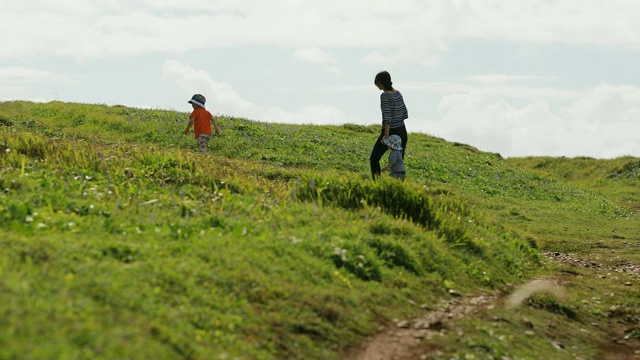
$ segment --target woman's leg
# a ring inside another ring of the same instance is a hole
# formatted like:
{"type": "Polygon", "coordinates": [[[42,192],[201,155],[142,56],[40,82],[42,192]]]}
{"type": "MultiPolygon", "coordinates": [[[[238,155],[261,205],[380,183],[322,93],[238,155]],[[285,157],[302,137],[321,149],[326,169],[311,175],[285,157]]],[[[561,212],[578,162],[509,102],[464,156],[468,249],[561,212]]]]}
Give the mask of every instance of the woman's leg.
{"type": "Polygon", "coordinates": [[[370,157],[370,163],[372,178],[374,180],[381,175],[381,171],[380,160],[384,154],[388,150],[387,146],[381,143],[383,136],[383,132],[381,132],[374,145],[370,157]]]}
{"type": "Polygon", "coordinates": [[[402,126],[402,127],[390,129],[390,135],[394,135],[393,134],[397,135],[401,138],[402,142],[402,148],[403,148],[402,152],[403,160],[406,151],[408,139],[408,135],[405,126],[402,126]]]}

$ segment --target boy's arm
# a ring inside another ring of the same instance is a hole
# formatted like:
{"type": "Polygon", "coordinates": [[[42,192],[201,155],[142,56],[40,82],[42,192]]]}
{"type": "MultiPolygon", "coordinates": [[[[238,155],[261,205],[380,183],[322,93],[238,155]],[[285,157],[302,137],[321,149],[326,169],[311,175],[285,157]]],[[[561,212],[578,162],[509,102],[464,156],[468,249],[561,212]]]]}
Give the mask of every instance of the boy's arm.
{"type": "Polygon", "coordinates": [[[219,130],[216,118],[212,115],[211,114],[210,120],[214,127],[214,131],[217,136],[219,136],[219,130]]]}
{"type": "Polygon", "coordinates": [[[190,117],[189,117],[187,126],[186,127],[184,131],[185,136],[186,135],[189,134],[189,131],[192,125],[193,125],[194,119],[190,117]]]}
{"type": "Polygon", "coordinates": [[[398,159],[400,158],[396,157],[390,153],[387,165],[383,168],[382,167],[381,171],[386,171],[393,167],[398,161],[398,159]]]}

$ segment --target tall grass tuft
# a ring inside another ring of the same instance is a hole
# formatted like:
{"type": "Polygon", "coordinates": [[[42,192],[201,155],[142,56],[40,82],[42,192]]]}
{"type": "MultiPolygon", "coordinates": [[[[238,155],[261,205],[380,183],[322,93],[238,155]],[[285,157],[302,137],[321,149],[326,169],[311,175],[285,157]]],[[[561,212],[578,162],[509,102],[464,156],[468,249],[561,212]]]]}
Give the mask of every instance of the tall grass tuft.
{"type": "Polygon", "coordinates": [[[428,230],[434,231],[444,238],[447,243],[475,254],[480,255],[485,251],[485,245],[471,234],[470,228],[474,223],[474,210],[467,202],[453,195],[444,196],[438,191],[432,192],[425,187],[407,184],[391,179],[384,179],[378,182],[364,181],[360,179],[330,177],[332,178],[309,178],[302,181],[297,194],[299,200],[330,204],[348,209],[354,209],[361,208],[365,205],[379,207],[385,212],[389,213],[396,217],[408,219],[423,226],[428,230]]]}

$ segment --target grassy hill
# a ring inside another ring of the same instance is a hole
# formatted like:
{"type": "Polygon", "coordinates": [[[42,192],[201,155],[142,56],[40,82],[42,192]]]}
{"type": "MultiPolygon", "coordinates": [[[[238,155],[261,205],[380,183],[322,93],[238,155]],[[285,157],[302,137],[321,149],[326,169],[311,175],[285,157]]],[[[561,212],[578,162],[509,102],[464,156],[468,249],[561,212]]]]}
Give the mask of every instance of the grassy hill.
{"type": "Polygon", "coordinates": [[[563,301],[543,294],[531,297],[524,308],[509,311],[500,306],[457,323],[461,332],[449,331],[432,348],[443,358],[540,358],[595,358],[606,351],[610,323],[622,324],[631,340],[640,337],[638,287],[548,261],[541,253],[552,251],[598,257],[615,248],[619,255],[614,266],[638,260],[639,160],[631,157],[612,160],[531,158],[511,159],[423,134],[409,134],[407,182],[369,180],[368,156],[379,126],[324,126],[271,124],[230,117],[219,118],[222,136],[213,139],[208,155],[196,154],[194,137],[182,135],[187,113],[68,103],[0,102],[0,305],[0,358],[311,359],[338,359],[395,319],[413,318],[458,295],[509,294],[517,284],[542,276],[572,276],[569,295],[563,301]],[[525,329],[534,322],[541,330],[532,335],[525,329]],[[548,338],[563,338],[561,349],[548,338]],[[602,293],[618,294],[604,300],[602,293]],[[505,321],[490,326],[496,317],[505,321]]]}

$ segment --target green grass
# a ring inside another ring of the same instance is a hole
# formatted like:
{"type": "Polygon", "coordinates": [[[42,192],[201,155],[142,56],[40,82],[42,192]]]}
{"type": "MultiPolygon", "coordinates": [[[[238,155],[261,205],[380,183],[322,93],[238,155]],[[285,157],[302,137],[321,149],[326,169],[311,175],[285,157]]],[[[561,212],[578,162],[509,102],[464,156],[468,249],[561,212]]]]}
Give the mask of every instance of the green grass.
{"type": "MultiPolygon", "coordinates": [[[[197,154],[195,140],[181,134],[187,114],[161,110],[146,110],[115,106],[62,103],[0,102],[0,304],[0,358],[152,358],[335,359],[394,318],[417,316],[424,310],[412,304],[434,304],[454,289],[468,295],[483,291],[506,293],[515,284],[551,271],[539,251],[576,251],[591,255],[594,241],[638,242],[637,158],[624,158],[608,161],[588,159],[509,159],[423,134],[411,134],[407,155],[408,181],[402,183],[385,178],[378,182],[369,181],[368,154],[379,127],[354,125],[326,126],[270,124],[229,117],[219,118],[222,136],[212,139],[209,155],[197,154]]],[[[465,332],[472,335],[464,341],[445,340],[439,345],[451,354],[489,354],[527,358],[541,339],[529,336],[518,340],[524,346],[508,346],[503,337],[485,336],[486,321],[470,319],[465,332]]],[[[552,317],[560,325],[606,321],[604,316],[584,314],[580,299],[600,291],[579,285],[574,297],[556,305],[575,311],[578,320],[547,312],[537,299],[526,308],[532,319],[552,317]]],[[[585,335],[577,328],[571,344],[584,345],[585,356],[596,356],[598,348],[591,340],[607,336],[603,330],[585,335]]],[[[625,295],[614,300],[631,309],[639,304],[628,288],[604,284],[625,295]]],[[[623,256],[639,260],[630,245],[623,256]]],[[[553,358],[558,350],[547,345],[542,349],[553,358]]],[[[636,310],[627,311],[627,319],[640,318],[636,310]]]]}

